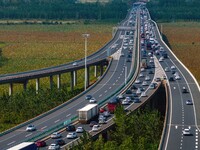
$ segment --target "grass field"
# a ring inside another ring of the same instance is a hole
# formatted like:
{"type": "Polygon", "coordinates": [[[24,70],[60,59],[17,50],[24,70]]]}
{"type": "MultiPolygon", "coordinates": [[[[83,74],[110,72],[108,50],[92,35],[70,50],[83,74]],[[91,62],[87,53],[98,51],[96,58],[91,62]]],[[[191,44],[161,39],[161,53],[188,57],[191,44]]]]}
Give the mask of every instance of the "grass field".
{"type": "Polygon", "coordinates": [[[186,66],[193,74],[198,81],[199,85],[200,83],[200,68],[199,70],[200,62],[200,23],[196,22],[179,22],[177,23],[164,23],[162,24],[163,28],[163,32],[167,38],[171,46],[172,50],[178,57],[186,66]]]}

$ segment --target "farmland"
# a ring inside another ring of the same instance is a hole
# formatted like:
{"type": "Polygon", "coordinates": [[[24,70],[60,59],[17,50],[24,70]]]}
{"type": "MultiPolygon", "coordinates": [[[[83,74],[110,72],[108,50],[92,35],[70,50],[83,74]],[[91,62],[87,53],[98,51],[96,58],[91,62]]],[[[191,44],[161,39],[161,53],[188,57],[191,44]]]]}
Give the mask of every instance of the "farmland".
{"type": "Polygon", "coordinates": [[[199,42],[200,36],[200,23],[196,22],[180,22],[176,23],[164,23],[162,24],[163,28],[163,32],[167,38],[170,44],[172,50],[178,57],[186,66],[193,74],[198,81],[199,85],[200,83],[200,71],[199,67],[200,63],[200,40],[199,42]]]}

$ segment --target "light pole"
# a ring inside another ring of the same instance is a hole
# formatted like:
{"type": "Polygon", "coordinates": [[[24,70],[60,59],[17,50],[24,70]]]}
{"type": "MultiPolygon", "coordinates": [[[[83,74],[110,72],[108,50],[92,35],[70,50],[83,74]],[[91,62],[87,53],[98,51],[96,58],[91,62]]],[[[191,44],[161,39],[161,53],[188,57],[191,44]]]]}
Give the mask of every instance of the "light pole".
{"type": "Polygon", "coordinates": [[[87,88],[87,38],[91,35],[89,34],[82,34],[83,38],[84,36],[85,42],[85,79],[84,90],[88,89],[87,88]]]}
{"type": "Polygon", "coordinates": [[[127,66],[125,66],[125,86],[127,83],[127,66]]]}

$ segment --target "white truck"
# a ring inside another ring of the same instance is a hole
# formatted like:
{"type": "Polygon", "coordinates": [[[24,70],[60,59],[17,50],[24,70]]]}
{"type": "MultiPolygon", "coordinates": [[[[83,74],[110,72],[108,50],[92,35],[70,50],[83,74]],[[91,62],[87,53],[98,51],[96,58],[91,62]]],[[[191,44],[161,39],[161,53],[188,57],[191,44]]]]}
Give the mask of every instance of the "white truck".
{"type": "Polygon", "coordinates": [[[33,142],[23,142],[13,147],[8,149],[9,150],[37,150],[37,145],[33,142]]]}
{"type": "Polygon", "coordinates": [[[99,111],[98,110],[98,104],[89,104],[84,107],[76,111],[78,111],[79,122],[82,123],[89,123],[87,122],[93,118],[98,115],[99,111]]]}

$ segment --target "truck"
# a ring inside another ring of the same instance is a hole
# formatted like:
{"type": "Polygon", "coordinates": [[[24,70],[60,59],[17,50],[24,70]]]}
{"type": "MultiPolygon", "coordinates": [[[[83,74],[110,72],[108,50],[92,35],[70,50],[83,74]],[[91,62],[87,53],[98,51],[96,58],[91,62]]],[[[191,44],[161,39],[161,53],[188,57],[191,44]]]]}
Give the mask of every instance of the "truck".
{"type": "Polygon", "coordinates": [[[117,107],[117,106],[121,105],[121,102],[117,97],[113,97],[115,98],[110,99],[107,104],[107,108],[110,113],[114,113],[114,112],[117,107]]]}
{"type": "Polygon", "coordinates": [[[8,149],[9,150],[37,150],[37,145],[33,142],[23,142],[15,146],[8,149]]]}
{"type": "Polygon", "coordinates": [[[87,105],[82,108],[77,110],[78,112],[78,118],[80,123],[87,123],[93,118],[97,116],[99,112],[98,108],[98,104],[89,104],[87,105]]]}
{"type": "Polygon", "coordinates": [[[141,62],[141,67],[146,69],[147,67],[147,59],[142,59],[141,62]]]}

